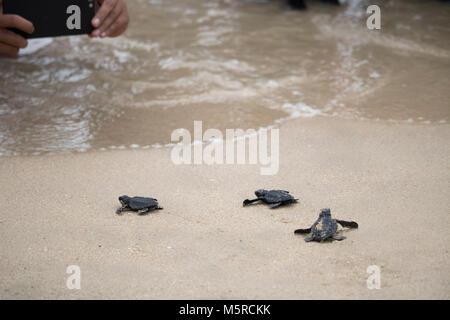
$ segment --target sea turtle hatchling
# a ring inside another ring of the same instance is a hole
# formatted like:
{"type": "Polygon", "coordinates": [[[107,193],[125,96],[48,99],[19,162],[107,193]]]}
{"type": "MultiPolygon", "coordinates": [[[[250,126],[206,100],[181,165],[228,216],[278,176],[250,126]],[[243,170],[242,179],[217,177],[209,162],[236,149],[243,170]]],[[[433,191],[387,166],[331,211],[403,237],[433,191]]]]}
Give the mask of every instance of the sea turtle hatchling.
{"type": "Polygon", "coordinates": [[[164,209],[158,205],[157,199],[146,197],[131,197],[124,195],[119,197],[119,200],[122,205],[122,208],[117,209],[116,214],[120,214],[124,211],[128,210],[135,211],[139,214],[144,214],[151,210],[159,210],[164,209]]]}
{"type": "Polygon", "coordinates": [[[358,224],[353,221],[347,221],[332,219],[330,209],[322,209],[316,222],[310,228],[306,229],[301,229],[295,230],[294,234],[306,234],[311,233],[311,236],[304,239],[306,242],[315,241],[321,242],[327,239],[337,240],[340,241],[346,238],[343,236],[337,236],[336,234],[338,227],[337,223],[344,227],[353,228],[358,228],[358,224]]]}
{"type": "Polygon", "coordinates": [[[243,201],[243,206],[246,206],[254,202],[258,201],[262,201],[267,204],[268,204],[270,208],[275,208],[284,205],[296,202],[299,199],[295,199],[292,195],[290,195],[288,191],[282,190],[269,190],[260,189],[255,191],[256,199],[251,200],[247,199],[243,201]]]}

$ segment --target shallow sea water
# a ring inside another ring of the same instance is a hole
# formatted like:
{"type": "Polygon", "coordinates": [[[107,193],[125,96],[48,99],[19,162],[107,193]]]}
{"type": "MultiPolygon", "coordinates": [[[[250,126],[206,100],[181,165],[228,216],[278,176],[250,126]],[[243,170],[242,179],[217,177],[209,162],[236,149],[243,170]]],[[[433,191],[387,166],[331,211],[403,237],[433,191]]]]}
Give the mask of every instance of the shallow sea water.
{"type": "Polygon", "coordinates": [[[316,0],[308,0],[309,10],[302,12],[288,10],[282,1],[254,1],[236,0],[231,2],[199,0],[128,0],[131,23],[124,36],[114,39],[92,40],[85,36],[38,40],[31,43],[29,48],[16,60],[0,59],[0,155],[26,155],[112,149],[160,147],[170,143],[171,133],[178,128],[193,130],[193,120],[202,120],[204,128],[256,129],[276,125],[294,118],[317,116],[412,123],[447,124],[450,120],[450,5],[438,1],[398,0],[369,2],[380,5],[382,14],[382,29],[378,31],[367,30],[366,23],[367,1],[349,0],[340,7],[325,5],[316,0]]]}

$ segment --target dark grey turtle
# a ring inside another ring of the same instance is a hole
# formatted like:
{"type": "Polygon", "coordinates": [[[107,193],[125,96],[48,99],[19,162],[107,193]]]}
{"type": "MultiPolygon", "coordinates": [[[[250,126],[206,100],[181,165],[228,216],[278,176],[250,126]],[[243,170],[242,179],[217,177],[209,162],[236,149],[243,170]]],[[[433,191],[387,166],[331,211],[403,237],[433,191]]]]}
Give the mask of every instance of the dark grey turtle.
{"type": "Polygon", "coordinates": [[[337,236],[336,234],[338,227],[337,223],[344,227],[353,228],[358,228],[358,224],[353,221],[347,221],[332,219],[330,209],[322,209],[317,220],[310,228],[306,229],[301,229],[295,230],[294,234],[306,234],[311,233],[311,236],[304,239],[307,242],[312,241],[316,241],[321,242],[327,239],[337,240],[340,241],[346,238],[343,236],[337,236]]]}
{"type": "Polygon", "coordinates": [[[251,200],[247,199],[243,201],[243,206],[249,205],[251,203],[258,201],[262,201],[267,204],[269,204],[269,208],[275,208],[284,205],[296,202],[299,199],[294,199],[294,197],[290,195],[288,191],[282,190],[269,190],[260,189],[255,191],[256,199],[251,200]]]}
{"type": "Polygon", "coordinates": [[[119,214],[127,210],[136,211],[140,214],[144,214],[151,210],[159,210],[164,209],[158,205],[157,199],[150,198],[146,197],[131,197],[124,195],[118,198],[123,207],[117,209],[116,213],[119,214]]]}

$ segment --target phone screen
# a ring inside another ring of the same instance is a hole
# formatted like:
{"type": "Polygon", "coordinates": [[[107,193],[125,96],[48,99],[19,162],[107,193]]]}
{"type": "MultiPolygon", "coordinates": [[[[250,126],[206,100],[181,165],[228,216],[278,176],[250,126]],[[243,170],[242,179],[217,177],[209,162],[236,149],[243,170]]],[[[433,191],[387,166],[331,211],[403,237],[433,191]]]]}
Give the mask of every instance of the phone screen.
{"type": "Polygon", "coordinates": [[[18,30],[12,29],[26,38],[53,37],[60,36],[87,34],[91,33],[93,29],[91,22],[95,14],[95,0],[7,0],[3,0],[3,14],[16,14],[32,22],[35,28],[34,33],[30,35],[18,30]]]}

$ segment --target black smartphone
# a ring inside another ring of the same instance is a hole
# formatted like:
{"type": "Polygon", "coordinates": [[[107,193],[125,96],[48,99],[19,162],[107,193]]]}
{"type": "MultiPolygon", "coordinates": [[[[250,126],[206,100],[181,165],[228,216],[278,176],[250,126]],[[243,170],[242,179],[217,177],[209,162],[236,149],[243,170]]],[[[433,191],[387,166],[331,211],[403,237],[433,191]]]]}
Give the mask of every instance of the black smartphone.
{"type": "Polygon", "coordinates": [[[33,23],[35,30],[31,35],[15,29],[10,29],[27,38],[34,38],[63,36],[87,34],[91,33],[93,29],[91,22],[95,14],[95,0],[3,0],[3,14],[16,14],[28,20],[33,23]]]}

